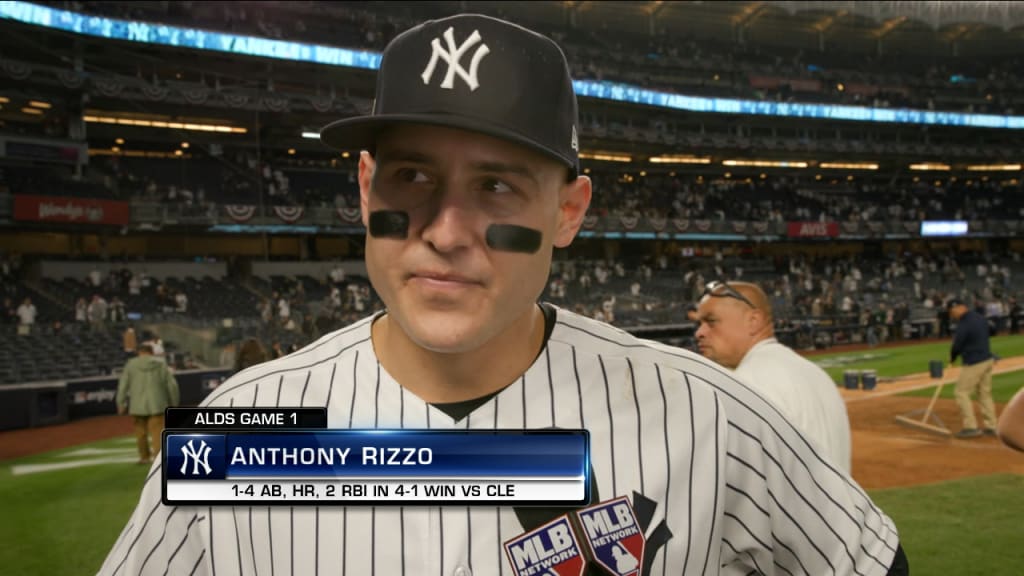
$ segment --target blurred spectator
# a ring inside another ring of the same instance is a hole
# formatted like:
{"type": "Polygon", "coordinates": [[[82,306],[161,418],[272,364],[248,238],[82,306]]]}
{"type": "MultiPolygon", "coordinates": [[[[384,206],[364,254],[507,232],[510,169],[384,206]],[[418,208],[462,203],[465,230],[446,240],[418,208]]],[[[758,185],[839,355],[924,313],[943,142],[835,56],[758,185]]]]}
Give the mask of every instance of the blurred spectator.
{"type": "Polygon", "coordinates": [[[135,330],[132,326],[128,326],[124,331],[122,335],[123,349],[125,353],[135,353],[137,348],[137,336],[135,330]]]}
{"type": "Polygon", "coordinates": [[[25,326],[31,326],[35,324],[38,311],[30,299],[26,297],[17,309],[16,313],[19,319],[19,324],[25,326]]]}
{"type": "Polygon", "coordinates": [[[75,322],[84,323],[88,321],[88,303],[84,297],[80,297],[76,302],[75,307],[75,322]]]}
{"type": "Polygon", "coordinates": [[[188,298],[184,291],[178,291],[175,297],[176,311],[182,314],[187,313],[188,309],[188,298]]]}
{"type": "Polygon", "coordinates": [[[126,319],[125,303],[119,297],[114,296],[111,301],[109,307],[109,316],[111,323],[116,324],[123,323],[126,319]]]}
{"type": "Polygon", "coordinates": [[[105,329],[105,325],[108,309],[108,302],[98,294],[94,294],[91,302],[88,306],[87,311],[88,320],[94,330],[101,331],[105,329]]]}
{"type": "Polygon", "coordinates": [[[255,338],[250,337],[243,342],[236,356],[235,363],[235,368],[236,372],[261,363],[265,362],[270,359],[266,351],[260,342],[255,338]]]}
{"type": "Polygon", "coordinates": [[[7,324],[14,324],[18,322],[17,309],[12,299],[6,296],[3,301],[2,318],[0,318],[0,322],[7,324]]]}

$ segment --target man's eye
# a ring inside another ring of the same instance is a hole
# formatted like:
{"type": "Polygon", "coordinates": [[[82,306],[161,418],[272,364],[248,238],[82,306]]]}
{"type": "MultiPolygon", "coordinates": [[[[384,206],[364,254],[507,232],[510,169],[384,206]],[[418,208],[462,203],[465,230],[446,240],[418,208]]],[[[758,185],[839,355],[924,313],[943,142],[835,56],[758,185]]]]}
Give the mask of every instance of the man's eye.
{"type": "Polygon", "coordinates": [[[397,175],[401,181],[412,183],[425,183],[429,181],[429,178],[421,171],[411,168],[405,168],[398,170],[397,175]]]}
{"type": "Polygon", "coordinates": [[[514,192],[514,189],[506,183],[500,180],[493,178],[485,179],[482,185],[484,190],[497,194],[505,194],[514,192]]]}

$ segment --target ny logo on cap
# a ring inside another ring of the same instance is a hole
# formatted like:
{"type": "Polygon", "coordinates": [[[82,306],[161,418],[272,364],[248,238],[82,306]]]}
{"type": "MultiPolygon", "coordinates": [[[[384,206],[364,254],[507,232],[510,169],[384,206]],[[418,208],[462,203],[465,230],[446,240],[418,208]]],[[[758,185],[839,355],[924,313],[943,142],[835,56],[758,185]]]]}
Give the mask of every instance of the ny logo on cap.
{"type": "Polygon", "coordinates": [[[449,27],[443,35],[447,45],[447,50],[442,46],[439,38],[434,38],[431,45],[432,49],[431,59],[421,75],[424,85],[429,84],[439,59],[444,59],[448,66],[447,72],[440,86],[445,89],[454,89],[454,75],[458,74],[469,87],[471,91],[475,91],[479,86],[477,74],[480,62],[490,51],[486,44],[480,44],[472,56],[468,72],[461,64],[462,57],[468,50],[481,41],[481,37],[477,29],[460,45],[456,47],[453,28],[449,27]]]}

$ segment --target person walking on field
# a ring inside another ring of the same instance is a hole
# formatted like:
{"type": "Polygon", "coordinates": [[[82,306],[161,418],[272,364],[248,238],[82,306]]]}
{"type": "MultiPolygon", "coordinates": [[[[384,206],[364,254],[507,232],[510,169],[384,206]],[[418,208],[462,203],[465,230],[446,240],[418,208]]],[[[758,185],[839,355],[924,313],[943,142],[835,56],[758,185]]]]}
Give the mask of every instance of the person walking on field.
{"type": "Polygon", "coordinates": [[[990,350],[990,336],[988,324],[984,317],[976,311],[970,309],[960,300],[952,299],[947,306],[951,320],[957,322],[951,349],[951,364],[955,363],[958,357],[963,357],[963,365],[956,384],[955,397],[962,416],[963,427],[955,436],[959,438],[974,438],[984,435],[995,435],[997,423],[996,412],[992,396],[992,372],[994,360],[990,350]],[[984,428],[979,430],[971,398],[976,392],[981,409],[984,428]]]}
{"type": "Polygon", "coordinates": [[[164,427],[164,412],[167,407],[179,405],[180,395],[178,384],[166,363],[154,356],[152,346],[144,344],[138,347],[138,356],[127,361],[120,379],[116,399],[119,414],[130,413],[134,419],[134,432],[136,437],[140,464],[147,464],[157,457],[160,451],[161,433],[164,427]]]}

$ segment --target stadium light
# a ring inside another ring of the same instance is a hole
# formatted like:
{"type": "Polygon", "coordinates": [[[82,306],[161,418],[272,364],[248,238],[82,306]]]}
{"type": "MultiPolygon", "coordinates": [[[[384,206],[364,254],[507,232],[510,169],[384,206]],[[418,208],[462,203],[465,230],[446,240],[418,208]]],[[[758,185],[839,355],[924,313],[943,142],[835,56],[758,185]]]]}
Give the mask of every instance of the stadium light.
{"type": "Polygon", "coordinates": [[[320,140],[320,135],[318,132],[304,131],[303,130],[302,135],[303,138],[320,140]]]}
{"type": "Polygon", "coordinates": [[[730,159],[722,161],[722,165],[736,167],[766,167],[789,168],[808,168],[808,163],[804,161],[785,161],[763,160],[730,159]]]}
{"type": "Polygon", "coordinates": [[[823,169],[833,169],[856,170],[878,170],[879,166],[877,163],[848,163],[826,162],[822,162],[818,166],[823,169]]]}
{"type": "Polygon", "coordinates": [[[1021,164],[997,164],[995,165],[969,165],[965,168],[969,171],[1019,171],[1023,168],[1021,164]]]}
{"type": "Polygon", "coordinates": [[[82,118],[88,123],[99,123],[154,128],[159,128],[194,131],[229,133],[244,134],[248,132],[248,128],[223,125],[218,125],[201,123],[177,122],[110,116],[86,115],[82,118]]]}
{"type": "Polygon", "coordinates": [[[593,153],[588,153],[582,152],[578,154],[580,159],[615,162],[620,162],[627,163],[633,161],[631,156],[612,153],[597,152],[593,153]]]}
{"type": "Polygon", "coordinates": [[[711,157],[697,157],[690,155],[660,155],[658,156],[649,157],[649,162],[657,164],[711,164],[711,157]]]}
{"type": "Polygon", "coordinates": [[[922,171],[948,171],[952,168],[948,164],[936,163],[918,163],[909,165],[909,170],[922,171]]]}
{"type": "Polygon", "coordinates": [[[32,100],[28,102],[30,107],[45,109],[49,109],[53,107],[49,102],[32,100]]]}
{"type": "Polygon", "coordinates": [[[9,98],[4,96],[0,96],[0,104],[5,104],[10,102],[10,100],[9,98]]]}

